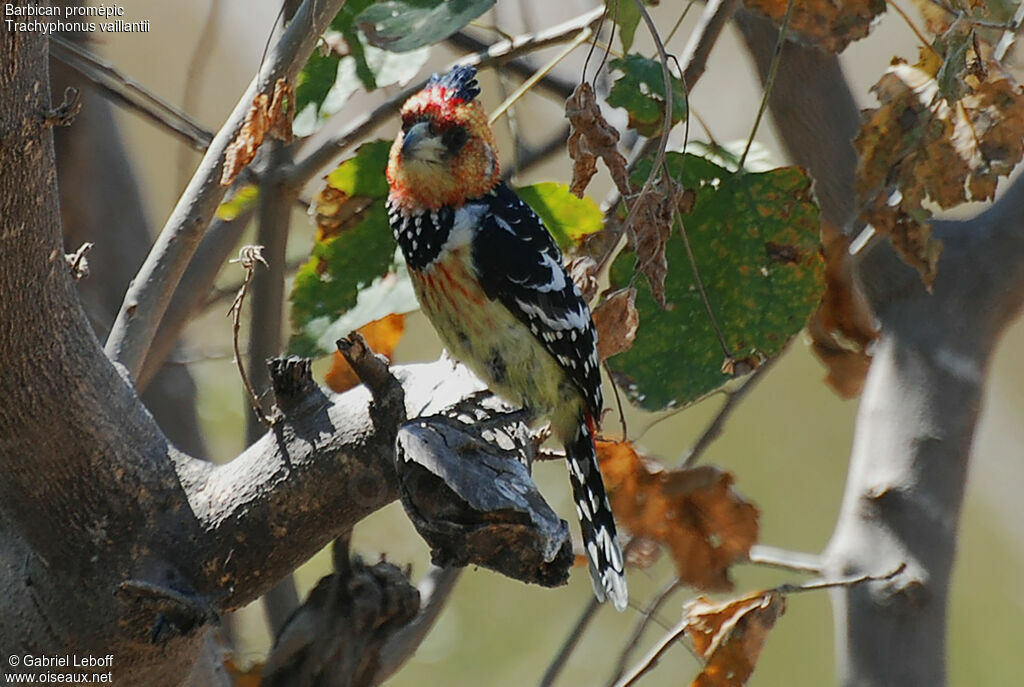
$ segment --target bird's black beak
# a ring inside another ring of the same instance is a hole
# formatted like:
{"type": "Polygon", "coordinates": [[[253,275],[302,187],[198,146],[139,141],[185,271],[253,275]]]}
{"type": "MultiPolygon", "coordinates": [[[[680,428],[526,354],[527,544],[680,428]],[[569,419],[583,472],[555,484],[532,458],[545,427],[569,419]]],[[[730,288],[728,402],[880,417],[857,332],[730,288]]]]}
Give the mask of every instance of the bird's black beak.
{"type": "Polygon", "coordinates": [[[402,158],[408,160],[438,161],[443,154],[444,148],[436,134],[432,132],[429,122],[422,121],[415,124],[404,134],[401,152],[402,158]]]}

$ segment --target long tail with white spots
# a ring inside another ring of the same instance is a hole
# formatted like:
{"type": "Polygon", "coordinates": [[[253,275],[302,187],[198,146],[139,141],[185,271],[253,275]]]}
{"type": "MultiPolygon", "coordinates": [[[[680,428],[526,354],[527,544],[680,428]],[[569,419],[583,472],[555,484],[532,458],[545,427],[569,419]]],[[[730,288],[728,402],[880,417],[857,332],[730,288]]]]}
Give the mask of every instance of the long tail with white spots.
{"type": "Polygon", "coordinates": [[[565,445],[570,480],[595,594],[599,601],[610,600],[617,610],[622,611],[627,607],[628,593],[624,575],[623,555],[616,538],[616,528],[599,469],[593,438],[593,419],[589,416],[580,417],[578,429],[573,439],[565,445]]]}

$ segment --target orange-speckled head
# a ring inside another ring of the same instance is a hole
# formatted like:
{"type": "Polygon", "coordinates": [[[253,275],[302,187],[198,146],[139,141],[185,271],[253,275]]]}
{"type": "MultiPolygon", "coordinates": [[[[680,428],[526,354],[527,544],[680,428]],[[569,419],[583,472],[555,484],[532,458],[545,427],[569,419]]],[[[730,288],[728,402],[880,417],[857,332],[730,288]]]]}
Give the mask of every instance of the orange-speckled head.
{"type": "Polygon", "coordinates": [[[482,105],[474,99],[478,91],[475,80],[475,70],[470,67],[457,67],[443,77],[435,76],[425,89],[410,98],[402,108],[402,126],[391,149],[387,171],[392,202],[409,210],[434,209],[448,205],[458,205],[471,198],[479,197],[493,188],[500,178],[494,135],[482,105]]]}

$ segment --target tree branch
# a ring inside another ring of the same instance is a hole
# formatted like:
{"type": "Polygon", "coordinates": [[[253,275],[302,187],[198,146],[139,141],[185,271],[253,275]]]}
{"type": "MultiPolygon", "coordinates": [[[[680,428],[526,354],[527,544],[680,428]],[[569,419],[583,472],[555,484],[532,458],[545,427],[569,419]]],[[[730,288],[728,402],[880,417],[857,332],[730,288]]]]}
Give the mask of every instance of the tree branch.
{"type": "Polygon", "coordinates": [[[54,33],[50,38],[50,51],[53,56],[88,80],[109,98],[140,115],[177,137],[195,150],[202,151],[208,147],[214,135],[202,127],[185,113],[149,91],[87,49],[60,35],[54,33]]]}
{"type": "Polygon", "coordinates": [[[682,79],[688,93],[694,87],[704,72],[708,58],[722,30],[732,17],[739,5],[739,0],[709,0],[706,4],[699,23],[694,29],[682,55],[681,63],[685,65],[682,79]]]}
{"type": "MultiPolygon", "coordinates": [[[[843,685],[945,684],[945,638],[949,585],[971,442],[977,423],[988,361],[1002,331],[1021,309],[1024,296],[1024,183],[1019,176],[994,206],[968,222],[934,222],[935,236],[945,243],[932,294],[926,292],[915,272],[898,259],[886,241],[876,241],[859,255],[858,277],[882,327],[859,410],[846,490],[837,525],[821,561],[827,578],[841,579],[853,574],[905,568],[893,578],[831,591],[835,610],[837,662],[843,685]]],[[[856,156],[850,143],[859,126],[857,109],[835,57],[789,43],[770,102],[775,123],[792,158],[810,170],[825,220],[852,234],[856,210],[854,187],[856,156]]],[[[764,21],[742,10],[736,18],[763,77],[767,70],[774,30],[764,21]]]]}
{"type": "MultiPolygon", "coordinates": [[[[345,131],[335,136],[296,162],[290,178],[292,185],[301,186],[307,183],[335,158],[351,146],[364,138],[398,112],[406,100],[424,87],[428,80],[424,79],[407,87],[376,107],[373,111],[353,121],[345,131]]],[[[541,48],[571,40],[582,31],[595,26],[600,20],[604,8],[597,8],[568,21],[545,30],[496,43],[487,49],[467,58],[461,58],[452,63],[473,65],[482,68],[498,64],[541,48]]]]}
{"type": "Polygon", "coordinates": [[[337,13],[344,0],[305,0],[279,41],[270,52],[262,68],[212,142],[189,185],[180,199],[125,297],[122,307],[107,339],[106,352],[111,359],[125,366],[132,378],[137,378],[151,342],[169,301],[225,191],[219,182],[226,149],[238,132],[256,94],[269,93],[278,79],[292,81],[324,29],[337,13]]]}

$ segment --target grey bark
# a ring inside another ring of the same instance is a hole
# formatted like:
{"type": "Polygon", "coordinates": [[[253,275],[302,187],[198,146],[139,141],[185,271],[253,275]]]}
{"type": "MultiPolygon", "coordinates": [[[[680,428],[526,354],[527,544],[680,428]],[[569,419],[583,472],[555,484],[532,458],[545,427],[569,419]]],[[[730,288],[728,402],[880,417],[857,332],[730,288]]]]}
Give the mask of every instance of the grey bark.
{"type": "MultiPolygon", "coordinates": [[[[833,590],[838,671],[841,684],[862,687],[903,686],[940,687],[946,683],[946,624],[951,570],[955,560],[957,531],[973,436],[976,429],[989,360],[1006,326],[1019,315],[1024,297],[1024,184],[1019,177],[993,207],[966,222],[935,222],[935,233],[945,243],[933,292],[925,292],[915,272],[900,261],[885,241],[877,241],[857,259],[857,275],[882,329],[861,401],[843,504],[833,535],[823,555],[825,573],[836,578],[855,573],[884,574],[907,565],[894,579],[833,590]]],[[[856,232],[854,178],[856,158],[851,142],[859,124],[857,109],[836,57],[787,43],[770,101],[774,122],[792,159],[810,170],[825,219],[852,235],[856,232]]],[[[741,11],[736,18],[763,80],[778,32],[763,20],[741,11]]]]}

